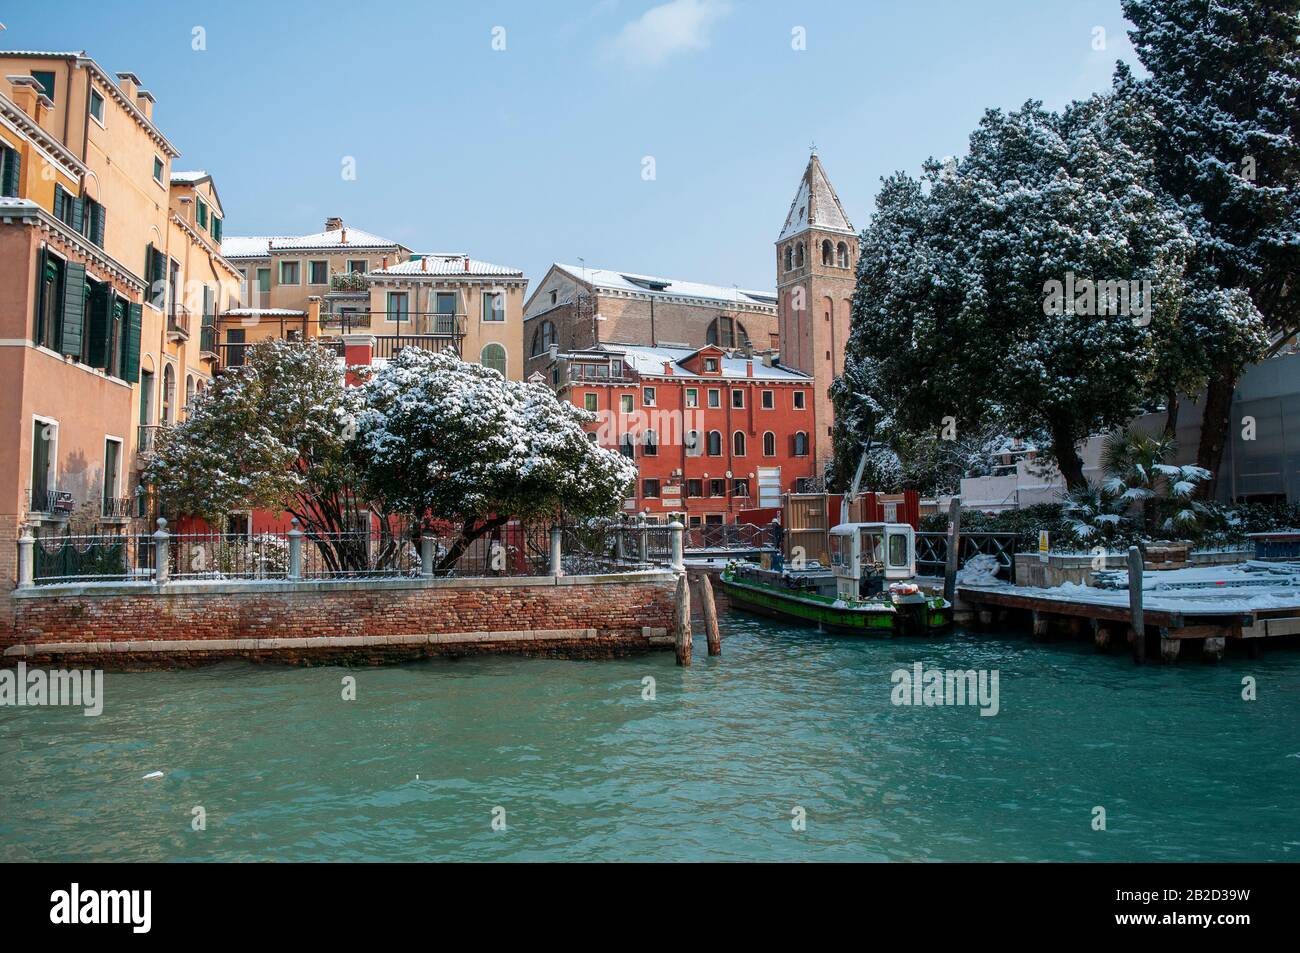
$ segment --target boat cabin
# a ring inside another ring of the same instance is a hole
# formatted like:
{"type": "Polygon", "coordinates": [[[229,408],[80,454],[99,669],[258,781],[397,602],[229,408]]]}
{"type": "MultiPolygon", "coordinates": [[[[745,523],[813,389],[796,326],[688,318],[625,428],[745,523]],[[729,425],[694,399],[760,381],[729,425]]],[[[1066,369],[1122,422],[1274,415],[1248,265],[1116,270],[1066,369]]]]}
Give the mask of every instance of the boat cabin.
{"type": "Polygon", "coordinates": [[[913,528],[906,523],[843,523],[831,528],[829,537],[832,572],[836,578],[838,595],[842,598],[860,598],[880,591],[885,582],[909,579],[915,576],[915,541],[913,528]]]}

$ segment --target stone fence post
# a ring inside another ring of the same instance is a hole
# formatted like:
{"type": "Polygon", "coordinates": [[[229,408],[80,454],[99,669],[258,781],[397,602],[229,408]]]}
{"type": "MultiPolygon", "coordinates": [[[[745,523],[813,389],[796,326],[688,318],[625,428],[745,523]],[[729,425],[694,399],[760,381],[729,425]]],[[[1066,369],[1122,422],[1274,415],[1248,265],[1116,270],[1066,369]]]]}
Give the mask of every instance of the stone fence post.
{"type": "Polygon", "coordinates": [[[157,529],[153,536],[155,551],[155,580],[158,585],[165,585],[169,579],[169,544],[170,535],[167,530],[167,520],[160,516],[157,520],[157,529]]]}
{"type": "Polygon", "coordinates": [[[648,523],[645,512],[643,512],[639,515],[638,524],[638,559],[640,563],[644,564],[648,562],[649,552],[649,538],[648,523]]]}
{"type": "Polygon", "coordinates": [[[426,578],[431,578],[433,574],[434,548],[435,537],[428,535],[421,535],[420,543],[421,575],[426,578]]]}
{"type": "Polygon", "coordinates": [[[301,524],[297,517],[293,517],[291,521],[291,528],[287,534],[288,540],[289,554],[287,576],[289,580],[301,580],[303,571],[302,554],[302,545],[304,534],[300,528],[301,524]]]}
{"type": "Polygon", "coordinates": [[[671,537],[671,568],[677,572],[685,571],[684,556],[684,526],[680,521],[674,520],[669,526],[671,537]]]}
{"type": "Polygon", "coordinates": [[[550,561],[550,574],[558,577],[563,575],[562,562],[562,530],[560,526],[551,526],[550,531],[549,547],[550,561]]]}
{"type": "Polygon", "coordinates": [[[30,527],[25,526],[22,535],[18,541],[18,571],[17,588],[31,588],[34,584],[34,553],[35,539],[31,533],[30,527]]]}

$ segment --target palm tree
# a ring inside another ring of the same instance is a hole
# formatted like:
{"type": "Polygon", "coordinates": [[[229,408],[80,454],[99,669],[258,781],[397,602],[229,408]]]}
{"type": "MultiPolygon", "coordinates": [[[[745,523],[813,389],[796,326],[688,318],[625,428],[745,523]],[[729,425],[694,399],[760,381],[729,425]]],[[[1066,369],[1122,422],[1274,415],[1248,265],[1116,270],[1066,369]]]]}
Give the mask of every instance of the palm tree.
{"type": "Polygon", "coordinates": [[[1148,538],[1155,537],[1156,530],[1194,532],[1206,507],[1192,498],[1198,485],[1211,477],[1208,471],[1196,465],[1174,465],[1163,462],[1176,452],[1175,442],[1165,435],[1156,437],[1128,430],[1114,433],[1107,437],[1103,445],[1101,463],[1107,475],[1102,487],[1121,501],[1136,508],[1138,521],[1148,538]],[[1169,501],[1174,503],[1174,511],[1163,522],[1159,521],[1159,500],[1162,489],[1166,490],[1169,501]]]}

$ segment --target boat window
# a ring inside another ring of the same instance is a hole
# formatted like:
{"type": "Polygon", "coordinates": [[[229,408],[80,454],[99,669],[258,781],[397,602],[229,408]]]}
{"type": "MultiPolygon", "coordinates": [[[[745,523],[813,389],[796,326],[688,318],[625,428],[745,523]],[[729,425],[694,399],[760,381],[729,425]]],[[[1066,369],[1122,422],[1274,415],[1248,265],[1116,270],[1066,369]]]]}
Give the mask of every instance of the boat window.
{"type": "Polygon", "coordinates": [[[884,557],[883,540],[880,533],[864,533],[862,540],[862,558],[865,563],[872,564],[883,564],[884,557]]]}
{"type": "Polygon", "coordinates": [[[832,565],[838,566],[843,564],[844,560],[843,555],[843,537],[833,534],[829,536],[829,553],[832,565]]]}
{"type": "Polygon", "coordinates": [[[908,561],[907,538],[905,534],[895,533],[889,535],[889,564],[894,567],[905,567],[908,561]]]}

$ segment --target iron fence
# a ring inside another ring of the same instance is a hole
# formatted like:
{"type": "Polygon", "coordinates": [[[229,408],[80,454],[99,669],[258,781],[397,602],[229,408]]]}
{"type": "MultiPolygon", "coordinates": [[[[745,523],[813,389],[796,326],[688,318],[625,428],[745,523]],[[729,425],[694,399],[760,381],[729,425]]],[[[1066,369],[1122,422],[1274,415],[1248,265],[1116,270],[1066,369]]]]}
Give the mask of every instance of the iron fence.
{"type": "MultiPolygon", "coordinates": [[[[998,577],[1010,581],[1014,579],[1014,556],[1019,551],[1020,539],[1019,534],[1006,532],[973,532],[961,534],[958,569],[972,557],[978,555],[992,555],[998,559],[998,577]]],[[[948,553],[948,537],[946,532],[919,532],[915,534],[916,546],[916,563],[919,571],[934,575],[942,575],[945,571],[948,553]]]]}
{"type": "Polygon", "coordinates": [[[707,524],[687,529],[685,536],[685,546],[687,550],[735,549],[744,550],[771,548],[778,547],[780,543],[772,524],[762,525],[743,523],[707,524]]]}
{"type": "Polygon", "coordinates": [[[65,534],[52,534],[37,538],[33,547],[33,580],[35,585],[45,585],[74,583],[152,580],[154,576],[154,541],[146,534],[79,535],[65,534]]]}

